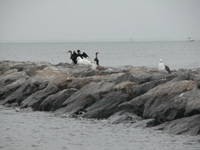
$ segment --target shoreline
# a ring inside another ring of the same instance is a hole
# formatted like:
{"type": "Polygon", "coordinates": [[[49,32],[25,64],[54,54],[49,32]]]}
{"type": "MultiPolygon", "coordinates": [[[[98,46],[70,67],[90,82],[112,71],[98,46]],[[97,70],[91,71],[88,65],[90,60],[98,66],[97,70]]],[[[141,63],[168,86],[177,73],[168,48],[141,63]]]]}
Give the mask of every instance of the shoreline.
{"type": "Polygon", "coordinates": [[[158,73],[156,68],[126,66],[116,67],[106,67],[102,70],[92,69],[90,67],[70,64],[66,63],[61,63],[54,65],[47,62],[36,62],[4,61],[0,61],[0,104],[7,106],[19,106],[21,109],[29,107],[36,111],[49,111],[53,112],[57,115],[68,115],[72,117],[80,117],[98,119],[108,119],[112,124],[125,123],[130,123],[135,125],[135,127],[150,127],[157,130],[172,134],[194,135],[200,135],[200,68],[173,70],[172,74],[166,76],[166,80],[161,80],[162,75],[158,73]]]}

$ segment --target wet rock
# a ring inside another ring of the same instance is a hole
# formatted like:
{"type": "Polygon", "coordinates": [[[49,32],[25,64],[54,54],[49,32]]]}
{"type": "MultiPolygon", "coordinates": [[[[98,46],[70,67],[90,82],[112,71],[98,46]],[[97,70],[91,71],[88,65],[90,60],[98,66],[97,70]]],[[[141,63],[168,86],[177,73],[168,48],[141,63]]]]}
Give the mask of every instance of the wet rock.
{"type": "Polygon", "coordinates": [[[198,135],[200,134],[200,115],[193,115],[195,116],[187,117],[175,120],[168,122],[165,123],[158,126],[153,129],[157,130],[163,130],[163,131],[171,134],[184,135],[189,135],[193,136],[198,135]]]}
{"type": "Polygon", "coordinates": [[[139,121],[144,120],[142,118],[136,115],[123,110],[121,111],[120,111],[114,114],[108,118],[109,123],[115,124],[124,123],[135,123],[139,121]]]}
{"type": "Polygon", "coordinates": [[[144,119],[140,121],[135,122],[132,126],[132,127],[137,128],[142,128],[153,127],[159,124],[156,119],[152,118],[148,119],[144,119]]]}

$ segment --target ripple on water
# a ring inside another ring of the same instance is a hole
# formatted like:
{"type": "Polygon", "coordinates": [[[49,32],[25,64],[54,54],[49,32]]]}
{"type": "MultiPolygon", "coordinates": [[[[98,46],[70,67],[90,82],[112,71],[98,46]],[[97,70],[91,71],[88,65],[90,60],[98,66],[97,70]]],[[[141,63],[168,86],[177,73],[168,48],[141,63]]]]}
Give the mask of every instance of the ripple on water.
{"type": "Polygon", "coordinates": [[[17,111],[17,112],[13,109],[8,109],[0,105],[0,118],[4,121],[0,121],[0,130],[1,134],[0,139],[0,149],[27,149],[31,150],[40,149],[45,149],[52,150],[59,149],[82,150],[86,149],[89,150],[119,150],[124,149],[128,150],[137,149],[161,150],[167,150],[171,149],[178,150],[200,150],[200,136],[188,136],[178,135],[180,136],[165,134],[160,131],[154,131],[150,129],[135,128],[131,125],[121,124],[116,125],[110,124],[105,120],[97,120],[65,118],[55,116],[51,113],[39,112],[35,112],[24,110],[17,111]]]}

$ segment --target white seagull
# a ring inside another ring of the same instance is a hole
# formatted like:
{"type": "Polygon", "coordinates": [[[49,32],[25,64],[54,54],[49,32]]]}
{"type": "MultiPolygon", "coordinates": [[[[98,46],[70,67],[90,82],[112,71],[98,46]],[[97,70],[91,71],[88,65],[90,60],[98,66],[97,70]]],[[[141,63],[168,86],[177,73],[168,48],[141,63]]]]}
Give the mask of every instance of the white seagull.
{"type": "Polygon", "coordinates": [[[86,59],[82,59],[79,55],[79,57],[77,57],[77,64],[88,65],[92,65],[90,61],[86,59]]]}
{"type": "MultiPolygon", "coordinates": [[[[170,68],[166,65],[163,64],[162,59],[160,59],[160,61],[158,65],[158,70],[160,73],[167,74],[171,74],[170,68]]],[[[165,78],[163,79],[163,75],[162,77],[162,81],[163,80],[166,80],[166,76],[164,75],[165,78]]]]}

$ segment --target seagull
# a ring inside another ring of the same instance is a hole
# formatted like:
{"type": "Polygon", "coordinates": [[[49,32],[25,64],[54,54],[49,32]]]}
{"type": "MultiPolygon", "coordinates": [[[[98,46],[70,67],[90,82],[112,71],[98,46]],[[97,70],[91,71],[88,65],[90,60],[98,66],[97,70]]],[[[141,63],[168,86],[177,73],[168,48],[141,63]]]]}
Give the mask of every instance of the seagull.
{"type": "Polygon", "coordinates": [[[86,59],[82,59],[79,55],[76,60],[77,60],[77,64],[88,65],[92,65],[90,61],[86,59]]]}
{"type": "MultiPolygon", "coordinates": [[[[158,70],[160,73],[167,74],[171,74],[170,68],[166,65],[163,64],[162,59],[160,59],[160,61],[158,65],[158,70]]],[[[165,78],[164,79],[162,75],[162,80],[166,80],[166,76],[164,74],[165,78]]]]}

